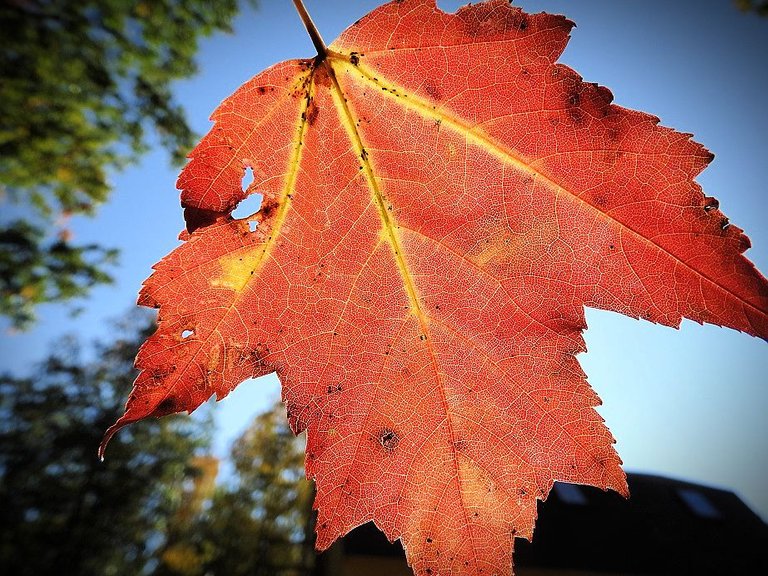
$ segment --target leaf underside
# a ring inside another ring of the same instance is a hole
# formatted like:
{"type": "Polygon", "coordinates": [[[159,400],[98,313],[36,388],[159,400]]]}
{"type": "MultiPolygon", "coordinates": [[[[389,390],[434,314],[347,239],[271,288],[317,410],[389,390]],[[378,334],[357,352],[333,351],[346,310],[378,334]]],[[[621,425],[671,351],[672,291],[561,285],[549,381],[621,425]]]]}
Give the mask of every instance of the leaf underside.
{"type": "Polygon", "coordinates": [[[498,0],[443,13],[432,0],[405,0],[384,5],[355,24],[330,46],[327,58],[282,62],[251,79],[215,110],[213,128],[195,149],[178,182],[187,221],[184,243],[160,262],[142,290],[139,304],[160,308],[158,330],[143,346],[136,361],[141,370],[123,416],[106,434],[144,417],[194,409],[214,394],[221,399],[244,379],[277,372],[293,431],[307,431],[307,474],[317,482],[318,546],[321,550],[358,525],[373,520],[391,540],[401,538],[415,574],[509,574],[514,537],[531,538],[538,500],[545,499],[555,481],[583,483],[628,494],[611,435],[594,407],[600,403],[574,356],[583,351],[584,305],[676,327],[683,317],[768,337],[768,283],[742,255],[750,242],[693,180],[713,156],[689,137],[659,125],[656,117],[612,105],[610,92],[557,63],[573,24],[561,16],[525,13],[498,0]],[[262,194],[261,209],[246,219],[232,219],[231,212],[247,195],[262,194]],[[254,181],[243,191],[244,172],[252,171],[254,181]]]}

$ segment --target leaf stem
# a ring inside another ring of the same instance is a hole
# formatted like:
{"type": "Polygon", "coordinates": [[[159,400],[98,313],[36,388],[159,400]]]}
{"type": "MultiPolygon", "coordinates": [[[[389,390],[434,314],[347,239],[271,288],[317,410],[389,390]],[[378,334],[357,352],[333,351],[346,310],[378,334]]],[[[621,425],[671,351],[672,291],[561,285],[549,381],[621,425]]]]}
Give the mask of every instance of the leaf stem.
{"type": "Polygon", "coordinates": [[[292,0],[306,29],[318,53],[319,60],[324,60],[327,56],[328,53],[327,48],[320,34],[305,7],[302,0],[292,0]]]}

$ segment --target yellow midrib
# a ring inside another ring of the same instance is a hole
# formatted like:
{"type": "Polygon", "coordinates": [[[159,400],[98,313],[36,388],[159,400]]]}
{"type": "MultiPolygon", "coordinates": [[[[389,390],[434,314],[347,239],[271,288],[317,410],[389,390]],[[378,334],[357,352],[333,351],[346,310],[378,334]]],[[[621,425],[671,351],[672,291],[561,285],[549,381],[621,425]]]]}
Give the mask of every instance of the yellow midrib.
{"type": "Polygon", "coordinates": [[[328,59],[325,63],[329,70],[329,74],[332,84],[331,94],[341,122],[344,127],[365,175],[366,181],[369,187],[381,221],[383,234],[391,247],[396,265],[400,274],[409,299],[411,309],[417,317],[423,333],[428,324],[428,320],[421,307],[418,294],[403,253],[402,243],[397,230],[397,226],[390,214],[387,205],[376,178],[367,152],[357,129],[356,124],[335,74],[332,62],[336,59],[328,59]]]}
{"type": "MultiPolygon", "coordinates": [[[[384,234],[391,247],[394,259],[410,302],[410,307],[418,322],[421,339],[425,341],[446,418],[447,434],[449,438],[449,445],[453,447],[455,439],[454,427],[450,413],[450,407],[429,326],[429,318],[421,306],[420,299],[405,257],[397,225],[391,215],[374,173],[368,153],[365,148],[357,128],[356,123],[339,84],[334,68],[335,63],[349,64],[348,57],[331,52],[325,62],[332,84],[331,92],[338,114],[362,167],[380,217],[384,234]]],[[[453,461],[465,525],[470,526],[465,499],[461,466],[456,451],[452,450],[453,461]]],[[[474,536],[470,528],[469,533],[473,548],[475,547],[474,536]]]]}
{"type": "Polygon", "coordinates": [[[313,72],[299,76],[294,85],[305,84],[307,92],[304,96],[304,101],[299,110],[298,123],[293,148],[286,172],[287,176],[277,202],[277,209],[273,220],[268,223],[270,227],[264,242],[255,246],[257,251],[254,255],[254,245],[225,255],[218,260],[222,270],[220,276],[210,284],[233,289],[238,295],[234,300],[232,306],[238,303],[239,298],[247,285],[267,259],[273,250],[286,218],[291,202],[291,197],[299,170],[302,154],[303,143],[307,129],[308,123],[306,116],[310,101],[314,94],[313,72]]]}
{"type": "Polygon", "coordinates": [[[741,303],[765,316],[766,312],[705,273],[694,268],[675,254],[627,224],[595,206],[577,194],[559,184],[548,175],[538,170],[513,151],[481,131],[444,112],[431,103],[390,82],[386,82],[378,75],[364,65],[362,56],[358,56],[357,64],[352,64],[348,55],[341,53],[329,51],[329,58],[349,74],[376,88],[383,96],[397,101],[403,107],[416,112],[424,117],[440,123],[440,125],[464,136],[468,142],[480,148],[521,172],[540,181],[552,190],[557,195],[562,195],[573,200],[585,208],[597,214],[600,218],[608,220],[619,229],[626,232],[641,243],[648,245],[663,253],[680,265],[741,303]]]}

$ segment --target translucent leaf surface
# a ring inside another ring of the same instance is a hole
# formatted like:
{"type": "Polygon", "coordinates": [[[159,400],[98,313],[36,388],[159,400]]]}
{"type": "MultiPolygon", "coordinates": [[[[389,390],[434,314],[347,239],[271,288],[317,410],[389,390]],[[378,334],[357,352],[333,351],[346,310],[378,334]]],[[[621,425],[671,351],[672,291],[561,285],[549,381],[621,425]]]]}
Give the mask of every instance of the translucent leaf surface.
{"type": "Polygon", "coordinates": [[[143,417],[194,409],[215,393],[221,399],[244,379],[277,371],[293,430],[307,432],[307,474],[316,480],[319,548],[371,519],[392,539],[401,538],[416,574],[509,574],[514,537],[531,537],[538,499],[545,499],[555,480],[588,484],[626,494],[626,483],[611,435],[594,408],[599,402],[574,356],[583,350],[584,306],[602,308],[676,327],[684,317],[768,337],[768,283],[742,255],[750,242],[693,180],[713,156],[688,136],[658,125],[658,118],[611,104],[611,93],[557,62],[573,24],[561,16],[525,13],[499,0],[442,13],[431,0],[405,0],[384,5],[355,24],[330,46],[327,57],[279,63],[246,83],[214,112],[215,126],[195,149],[179,180],[188,228],[184,244],[161,261],[141,292],[140,303],[160,308],[159,327],[137,356],[140,374],[124,415],[107,434],[143,417]],[[247,195],[263,194],[261,209],[249,218],[233,219],[230,213],[247,195]],[[252,172],[253,182],[243,190],[245,172],[252,172]]]}

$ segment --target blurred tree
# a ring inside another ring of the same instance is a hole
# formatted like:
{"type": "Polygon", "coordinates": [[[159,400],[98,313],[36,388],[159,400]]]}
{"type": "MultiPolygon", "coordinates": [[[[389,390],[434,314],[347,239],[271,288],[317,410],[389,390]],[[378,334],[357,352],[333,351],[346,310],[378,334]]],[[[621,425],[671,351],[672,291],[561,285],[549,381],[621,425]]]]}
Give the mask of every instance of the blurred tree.
{"type": "Polygon", "coordinates": [[[277,402],[270,411],[260,415],[234,444],[231,454],[235,472],[229,482],[217,488],[207,504],[200,504],[199,494],[188,499],[190,503],[195,502],[196,519],[183,515],[184,520],[176,523],[167,547],[163,552],[156,576],[197,576],[205,574],[215,576],[302,576],[310,574],[314,558],[310,524],[313,489],[304,476],[303,440],[293,435],[288,426],[283,405],[277,402]]]}
{"type": "Polygon", "coordinates": [[[761,16],[768,16],[768,0],[734,0],[739,9],[743,11],[753,11],[757,14],[761,16]]]}
{"type": "Polygon", "coordinates": [[[85,294],[94,284],[111,282],[111,277],[102,269],[117,258],[116,251],[102,248],[96,245],[72,246],[63,236],[48,242],[44,230],[26,221],[19,220],[0,227],[0,313],[9,318],[16,328],[26,328],[34,319],[34,308],[38,303],[63,301],[85,294]]]}
{"type": "Polygon", "coordinates": [[[132,364],[137,348],[149,329],[138,330],[136,318],[128,326],[116,327],[115,344],[97,349],[94,362],[83,363],[77,345],[65,340],[29,379],[0,375],[0,556],[0,573],[21,576],[74,575],[97,576],[149,573],[169,522],[180,505],[183,484],[198,473],[190,456],[208,447],[209,422],[178,416],[137,423],[112,440],[104,464],[96,459],[96,449],[106,428],[122,413],[122,404],[136,374],[132,364]]]}
{"type": "MultiPolygon", "coordinates": [[[[0,222],[0,234],[24,235],[26,255],[38,265],[31,284],[26,283],[28,267],[12,278],[16,271],[4,269],[1,314],[6,314],[21,302],[24,312],[10,317],[19,328],[28,323],[33,305],[51,298],[59,300],[82,294],[92,285],[110,280],[102,268],[114,255],[96,247],[71,247],[65,238],[51,244],[43,232],[58,215],[91,214],[109,195],[108,173],[132,163],[147,147],[145,128],[153,127],[175,162],[181,162],[193,143],[193,135],[178,104],[172,99],[171,82],[195,73],[194,57],[200,39],[218,30],[228,30],[239,6],[235,0],[9,0],[0,3],[0,86],[0,194],[4,201],[24,206],[22,217],[31,220],[31,229],[22,230],[17,223],[0,222]],[[62,267],[50,265],[60,260],[55,251],[62,248],[75,257],[62,267]],[[75,286],[75,290],[61,290],[61,282],[75,286]]],[[[0,257],[8,260],[9,244],[0,244],[0,257]]]]}

